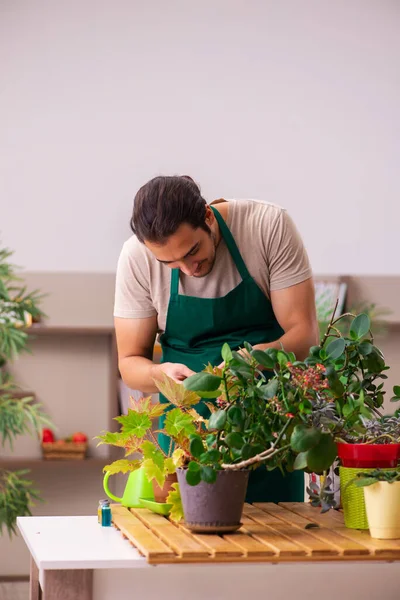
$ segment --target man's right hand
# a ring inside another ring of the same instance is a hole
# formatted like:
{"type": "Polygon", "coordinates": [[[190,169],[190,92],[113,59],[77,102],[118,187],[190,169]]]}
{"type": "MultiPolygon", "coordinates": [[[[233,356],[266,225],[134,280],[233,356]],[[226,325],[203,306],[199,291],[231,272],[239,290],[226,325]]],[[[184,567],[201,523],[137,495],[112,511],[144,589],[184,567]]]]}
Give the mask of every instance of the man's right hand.
{"type": "Polygon", "coordinates": [[[170,363],[166,362],[168,363],[157,364],[153,366],[152,373],[152,377],[156,380],[161,378],[161,374],[163,373],[178,383],[182,383],[185,379],[196,373],[184,365],[179,363],[170,363]]]}

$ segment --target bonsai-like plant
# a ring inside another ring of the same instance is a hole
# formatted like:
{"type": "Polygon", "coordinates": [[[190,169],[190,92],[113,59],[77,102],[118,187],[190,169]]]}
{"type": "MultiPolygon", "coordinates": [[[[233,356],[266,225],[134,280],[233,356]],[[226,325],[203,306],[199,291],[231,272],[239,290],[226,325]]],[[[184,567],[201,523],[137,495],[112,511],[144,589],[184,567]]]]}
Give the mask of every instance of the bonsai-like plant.
{"type": "MultiPolygon", "coordinates": [[[[35,403],[33,397],[21,397],[21,392],[7,371],[7,363],[13,360],[22,352],[28,350],[28,335],[24,329],[30,326],[33,319],[39,319],[43,314],[39,307],[41,297],[37,291],[28,292],[17,276],[15,268],[8,260],[13,253],[6,249],[0,249],[0,444],[3,448],[7,443],[12,447],[14,440],[19,436],[27,433],[41,435],[42,426],[50,424],[39,404],[35,403]]],[[[0,467],[0,534],[4,525],[10,535],[15,532],[15,524],[17,516],[30,515],[30,505],[34,499],[38,499],[38,495],[30,480],[26,479],[27,470],[11,471],[0,467]]]]}
{"type": "MultiPolygon", "coordinates": [[[[225,363],[223,370],[216,369],[194,375],[184,382],[185,387],[206,398],[217,398],[220,406],[211,416],[208,425],[210,433],[206,440],[193,436],[190,444],[194,461],[188,464],[187,481],[195,484],[201,478],[212,482],[218,469],[252,468],[266,461],[269,469],[285,465],[287,469],[296,469],[325,474],[337,458],[337,441],[371,440],[381,441],[398,439],[400,420],[397,416],[386,418],[380,412],[384,399],[383,381],[387,368],[382,353],[374,344],[369,318],[365,313],[357,316],[346,313],[336,319],[332,317],[319,346],[312,347],[305,361],[297,361],[293,353],[273,349],[257,350],[246,344],[243,353],[232,352],[225,345],[222,352],[225,363]],[[348,335],[344,335],[338,328],[340,320],[352,318],[348,335]],[[262,370],[268,370],[272,376],[268,382],[262,370]],[[208,468],[205,478],[204,463],[208,468]]],[[[318,493],[325,509],[333,497],[330,478],[326,478],[324,489],[318,493]]],[[[393,401],[400,400],[400,387],[395,386],[393,401]]],[[[314,484],[313,495],[315,500],[316,489],[314,484]]]]}

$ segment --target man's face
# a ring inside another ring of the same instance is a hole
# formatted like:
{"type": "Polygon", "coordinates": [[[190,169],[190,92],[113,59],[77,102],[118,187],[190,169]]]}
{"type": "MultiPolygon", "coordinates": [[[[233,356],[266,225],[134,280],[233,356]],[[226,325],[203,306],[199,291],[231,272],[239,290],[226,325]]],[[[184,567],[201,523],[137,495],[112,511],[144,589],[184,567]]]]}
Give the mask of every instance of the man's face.
{"type": "Polygon", "coordinates": [[[179,268],[185,275],[196,277],[204,277],[212,270],[215,260],[216,248],[214,232],[208,232],[201,228],[194,229],[190,224],[183,223],[173,235],[162,245],[146,241],[144,242],[147,248],[152,252],[156,259],[171,268],[179,268]]]}

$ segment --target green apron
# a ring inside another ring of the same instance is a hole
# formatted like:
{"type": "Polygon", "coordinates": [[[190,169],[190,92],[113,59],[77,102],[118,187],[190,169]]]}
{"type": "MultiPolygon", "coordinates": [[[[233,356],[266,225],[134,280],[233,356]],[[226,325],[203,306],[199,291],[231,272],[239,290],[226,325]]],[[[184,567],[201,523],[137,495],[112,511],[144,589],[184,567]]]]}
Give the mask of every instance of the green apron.
{"type": "MultiPolygon", "coordinates": [[[[251,276],[244,262],[234,239],[224,220],[218,211],[212,207],[223,238],[242,279],[241,283],[224,297],[218,298],[202,298],[180,295],[178,290],[179,286],[179,269],[172,269],[170,295],[165,330],[160,339],[162,350],[162,362],[181,363],[196,372],[202,371],[207,364],[218,365],[222,362],[221,351],[222,346],[226,341],[233,350],[243,346],[245,340],[252,345],[278,340],[284,333],[274,314],[271,303],[251,276]]],[[[283,476],[279,469],[268,472],[264,466],[250,472],[249,483],[246,501],[251,502],[261,501],[270,502],[288,501],[299,502],[304,501],[304,477],[302,472],[287,473],[283,476]]],[[[207,419],[210,410],[201,402],[194,408],[207,419]]],[[[168,452],[169,442],[167,437],[160,433],[159,441],[164,450],[168,452]]],[[[167,402],[166,398],[160,394],[160,402],[167,402]]],[[[160,418],[160,429],[163,425],[165,416],[160,418]]]]}

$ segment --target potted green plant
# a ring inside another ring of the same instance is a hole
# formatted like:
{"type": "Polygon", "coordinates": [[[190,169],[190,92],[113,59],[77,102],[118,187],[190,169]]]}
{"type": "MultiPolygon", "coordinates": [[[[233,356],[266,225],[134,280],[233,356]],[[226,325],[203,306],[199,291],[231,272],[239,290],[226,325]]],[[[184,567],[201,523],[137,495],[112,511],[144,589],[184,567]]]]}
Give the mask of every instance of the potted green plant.
{"type": "MultiPolygon", "coordinates": [[[[312,347],[305,361],[297,361],[294,355],[283,350],[269,349],[265,351],[255,350],[247,344],[243,353],[232,352],[226,346],[223,352],[225,366],[222,373],[200,373],[186,380],[184,386],[204,398],[218,398],[223,392],[228,399],[226,407],[219,408],[211,416],[208,426],[211,430],[207,439],[193,439],[192,446],[194,459],[186,471],[186,483],[196,485],[201,480],[212,483],[220,471],[237,470],[256,466],[265,459],[271,469],[284,464],[287,469],[299,469],[326,475],[337,457],[339,444],[354,445],[355,440],[362,440],[370,432],[376,432],[377,454],[385,441],[396,446],[397,439],[387,434],[389,429],[397,426],[398,418],[385,419],[380,411],[384,399],[383,380],[387,369],[381,351],[374,345],[368,315],[353,315],[348,335],[344,335],[338,328],[338,321],[350,317],[347,313],[336,319],[332,318],[319,346],[312,347]],[[232,415],[242,415],[243,422],[251,423],[254,429],[245,427],[246,435],[255,436],[248,439],[243,437],[240,422],[233,423],[227,412],[232,410],[232,415]],[[262,373],[263,368],[273,373],[269,382],[262,373]],[[253,445],[253,456],[246,454],[253,445]],[[275,444],[271,435],[279,439],[279,444],[275,444]]],[[[325,511],[334,505],[330,479],[325,477],[325,484],[320,491],[311,490],[313,503],[318,502],[325,511]]],[[[183,498],[184,509],[188,502],[183,498]]]]}
{"type": "Polygon", "coordinates": [[[363,472],[358,473],[354,483],[356,487],[363,489],[365,497],[365,502],[369,528],[371,537],[379,539],[400,539],[400,470],[384,471],[380,469],[376,469],[367,473],[363,472]]]}
{"type": "MultiPolygon", "coordinates": [[[[51,424],[42,410],[41,405],[35,402],[33,397],[26,396],[12,379],[7,369],[8,363],[15,359],[21,353],[29,350],[27,328],[31,325],[33,318],[44,316],[39,306],[41,297],[37,291],[28,292],[17,274],[15,266],[8,261],[13,252],[6,249],[0,249],[0,444],[3,448],[8,443],[12,449],[14,441],[20,436],[27,433],[41,437],[43,427],[51,424]]],[[[27,478],[28,470],[11,470],[0,467],[0,534],[4,526],[9,534],[15,533],[15,525],[17,516],[31,515],[30,509],[34,500],[39,499],[38,492],[34,489],[32,481],[27,478]]]]}
{"type": "Polygon", "coordinates": [[[116,432],[107,431],[98,436],[99,444],[106,444],[122,448],[125,452],[125,457],[134,457],[116,460],[105,467],[104,489],[110,497],[126,506],[140,506],[139,498],[148,499],[154,498],[157,502],[164,503],[173,483],[177,481],[176,470],[189,455],[189,437],[197,431],[200,417],[192,407],[200,399],[195,394],[185,391],[171,380],[162,382],[158,382],[171,390],[175,390],[174,398],[177,405],[152,403],[151,397],[145,398],[135,401],[131,399],[127,415],[122,415],[114,418],[120,425],[120,431],[116,432]],[[130,473],[127,486],[123,498],[118,498],[111,493],[108,487],[109,476],[116,473],[130,473]],[[160,433],[170,439],[169,449],[166,453],[160,445],[157,438],[160,433]],[[159,417],[167,412],[163,430],[154,430],[159,417]],[[150,492],[146,482],[151,482],[154,489],[150,492]]]}

